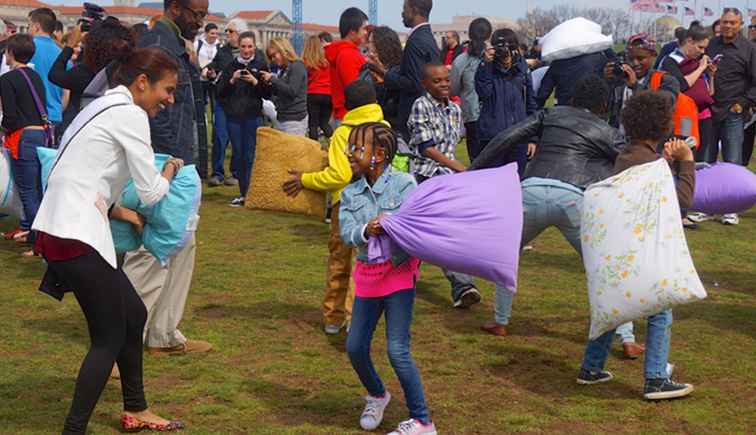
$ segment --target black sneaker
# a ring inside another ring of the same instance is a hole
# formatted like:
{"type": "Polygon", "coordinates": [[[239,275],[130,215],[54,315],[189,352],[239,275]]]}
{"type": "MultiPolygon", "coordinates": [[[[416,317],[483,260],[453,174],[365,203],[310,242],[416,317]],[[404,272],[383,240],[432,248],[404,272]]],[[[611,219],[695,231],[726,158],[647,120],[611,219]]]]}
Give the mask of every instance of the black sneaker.
{"type": "Polygon", "coordinates": [[[606,382],[612,380],[613,376],[610,372],[606,371],[592,372],[582,368],[577,379],[577,383],[581,385],[591,385],[606,382]]]}
{"type": "Polygon", "coordinates": [[[644,388],[644,398],[647,400],[663,400],[683,397],[689,395],[694,389],[693,385],[689,384],[682,384],[676,383],[670,379],[647,379],[644,388]]]}
{"type": "Polygon", "coordinates": [[[233,207],[243,207],[245,203],[245,198],[243,197],[238,197],[231,201],[230,206],[233,207]]]}
{"type": "Polygon", "coordinates": [[[453,306],[456,308],[468,308],[480,302],[481,300],[481,296],[477,288],[471,287],[461,293],[459,298],[453,302],[453,306]]]}

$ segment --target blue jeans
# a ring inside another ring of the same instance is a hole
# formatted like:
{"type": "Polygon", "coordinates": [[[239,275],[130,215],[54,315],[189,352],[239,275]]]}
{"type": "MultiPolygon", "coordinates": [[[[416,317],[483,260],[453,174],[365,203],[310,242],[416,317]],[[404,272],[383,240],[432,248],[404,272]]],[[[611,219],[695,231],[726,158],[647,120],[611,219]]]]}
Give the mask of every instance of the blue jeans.
{"type": "Polygon", "coordinates": [[[258,127],[258,118],[256,117],[241,121],[229,117],[227,121],[228,130],[233,149],[234,154],[238,155],[238,175],[240,194],[241,197],[246,197],[251,181],[252,168],[254,163],[256,144],[256,131],[258,127]]]}
{"type": "MultiPolygon", "coordinates": [[[[228,122],[226,114],[220,104],[216,102],[213,109],[213,132],[212,165],[212,175],[221,179],[225,179],[225,162],[226,148],[229,141],[229,137],[228,122]]],[[[232,150],[231,165],[231,173],[233,177],[238,178],[238,153],[232,150]]]]}
{"type": "MultiPolygon", "coordinates": [[[[534,239],[542,232],[551,226],[557,227],[566,239],[573,247],[579,255],[582,255],[580,236],[580,225],[582,208],[583,194],[579,188],[552,179],[530,178],[523,181],[523,200],[524,220],[522,242],[523,247],[534,239]]],[[[511,313],[514,293],[510,290],[497,285],[495,296],[495,322],[504,325],[508,324],[511,313]]]]}
{"type": "MultiPolygon", "coordinates": [[[[11,169],[13,173],[13,179],[16,185],[23,208],[25,217],[20,223],[21,230],[30,230],[41,203],[43,190],[41,184],[41,168],[37,153],[37,148],[45,145],[45,135],[43,130],[26,130],[22,132],[18,150],[18,159],[11,158],[11,169]]],[[[34,242],[34,233],[30,233],[29,242],[34,242]]]]}
{"type": "Polygon", "coordinates": [[[380,397],[385,395],[385,387],[376,371],[370,356],[370,348],[374,332],[381,316],[385,310],[385,317],[388,357],[404,391],[406,403],[411,417],[427,424],[430,420],[419,372],[410,352],[410,333],[415,295],[415,289],[408,289],[380,298],[368,298],[356,297],[352,311],[352,320],[346,346],[351,363],[361,382],[371,396],[380,397]]]}
{"type": "Polygon", "coordinates": [[[743,161],[743,145],[745,132],[744,131],[745,122],[744,115],[730,112],[725,119],[715,124],[715,128],[722,147],[722,159],[726,162],[742,165],[743,161]]]}
{"type": "Polygon", "coordinates": [[[621,325],[616,328],[616,334],[620,339],[622,343],[628,343],[635,342],[634,330],[632,322],[628,322],[621,325]]]}
{"type": "MultiPolygon", "coordinates": [[[[647,322],[646,347],[645,353],[644,370],[645,379],[668,379],[669,375],[667,367],[670,343],[670,333],[673,320],[671,310],[666,310],[658,314],[648,317],[647,322]]],[[[599,372],[603,369],[608,356],[615,330],[610,330],[595,340],[589,341],[585,353],[582,368],[592,372],[599,372]]]]}

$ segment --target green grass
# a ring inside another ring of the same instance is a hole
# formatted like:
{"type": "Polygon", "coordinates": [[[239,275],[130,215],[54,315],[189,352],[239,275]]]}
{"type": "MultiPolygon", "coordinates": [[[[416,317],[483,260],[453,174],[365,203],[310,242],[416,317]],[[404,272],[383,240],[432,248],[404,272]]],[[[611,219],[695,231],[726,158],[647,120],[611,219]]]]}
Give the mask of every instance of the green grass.
{"type": "MultiPolygon", "coordinates": [[[[670,360],[677,364],[677,379],[697,385],[694,395],[684,400],[651,404],[641,400],[642,360],[622,361],[617,344],[606,367],[617,377],[612,383],[582,388],[574,384],[588,331],[588,303],[581,261],[557,232],[550,230],[534,241],[535,249],[522,257],[519,289],[509,338],[498,338],[481,333],[478,326],[492,317],[493,287],[482,283],[483,303],[466,312],[451,309],[448,284],[436,268],[425,266],[419,287],[413,329],[413,352],[424,381],[428,402],[440,432],[446,434],[723,433],[752,433],[756,423],[756,262],[756,212],[750,211],[735,228],[710,222],[688,235],[693,257],[710,294],[708,300],[676,309],[670,360]]],[[[364,392],[344,353],[345,337],[327,338],[321,331],[319,308],[324,285],[328,227],[323,223],[297,216],[232,209],[227,204],[237,192],[226,187],[207,190],[204,199],[194,282],[181,328],[188,337],[212,341],[217,350],[207,355],[180,357],[145,357],[146,394],[154,410],[166,416],[182,418],[189,424],[188,434],[357,434],[364,392]]],[[[70,403],[77,369],[88,346],[87,326],[76,302],[69,294],[61,304],[36,291],[44,267],[39,260],[19,258],[20,249],[7,242],[0,243],[0,304],[4,311],[0,337],[0,434],[46,434],[59,432],[70,403]]],[[[388,431],[407,416],[400,387],[387,361],[382,323],[372,350],[377,367],[396,399],[389,407],[381,430],[388,431]]],[[[115,434],[121,405],[120,385],[110,381],[89,424],[91,433],[115,434]]],[[[0,221],[0,230],[11,229],[13,222],[0,221]]],[[[644,337],[644,323],[637,322],[638,335],[644,337]]]]}

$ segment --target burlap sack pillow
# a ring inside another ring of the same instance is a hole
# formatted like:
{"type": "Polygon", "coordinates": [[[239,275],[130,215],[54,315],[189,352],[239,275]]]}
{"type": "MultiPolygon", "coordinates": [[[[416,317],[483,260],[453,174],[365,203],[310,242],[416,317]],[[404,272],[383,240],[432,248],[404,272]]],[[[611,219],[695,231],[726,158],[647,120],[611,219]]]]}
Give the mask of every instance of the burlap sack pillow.
{"type": "Polygon", "coordinates": [[[325,218],[325,207],[326,201],[324,193],[304,190],[295,198],[287,197],[282,188],[283,183],[289,178],[288,171],[294,169],[304,172],[313,172],[322,170],[328,164],[327,155],[321,148],[320,144],[305,137],[291,135],[269,128],[258,128],[257,133],[256,155],[250,187],[245,202],[245,207],[252,209],[258,209],[301,214],[318,218],[325,218]]]}

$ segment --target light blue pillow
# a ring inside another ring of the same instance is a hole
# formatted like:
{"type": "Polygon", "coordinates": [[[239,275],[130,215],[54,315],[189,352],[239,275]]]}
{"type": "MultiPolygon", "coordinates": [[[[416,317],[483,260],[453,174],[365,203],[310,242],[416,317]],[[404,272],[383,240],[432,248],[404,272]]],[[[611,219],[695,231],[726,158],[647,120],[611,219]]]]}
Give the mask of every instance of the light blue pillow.
{"type": "MultiPolygon", "coordinates": [[[[165,266],[169,259],[183,248],[191,237],[191,231],[186,230],[190,219],[198,213],[201,200],[201,182],[194,165],[187,165],[181,169],[171,182],[168,194],[156,204],[150,207],[144,206],[139,199],[132,181],[128,182],[119,201],[120,205],[136,211],[145,217],[146,224],[142,235],[137,234],[132,225],[123,221],[111,220],[111,230],[116,251],[120,253],[137,250],[142,245],[165,266]]],[[[39,147],[38,155],[42,168],[41,172],[43,189],[46,187],[50,172],[57,155],[57,150],[39,147]]],[[[163,154],[155,154],[155,166],[160,171],[170,156],[163,154]]]]}

